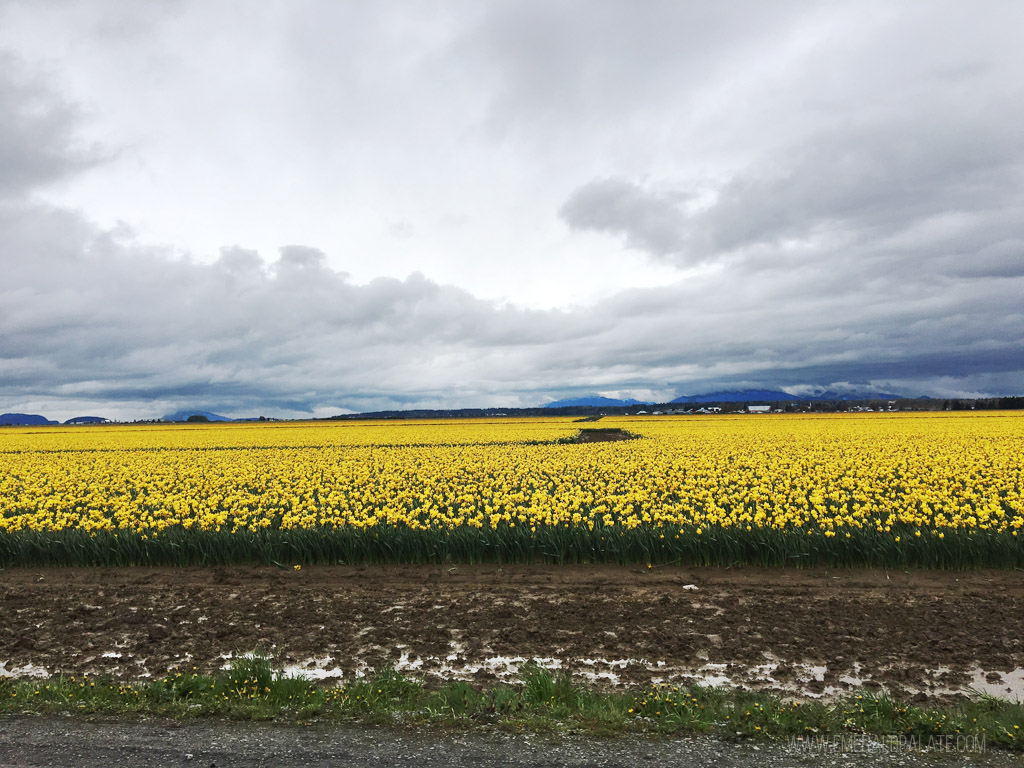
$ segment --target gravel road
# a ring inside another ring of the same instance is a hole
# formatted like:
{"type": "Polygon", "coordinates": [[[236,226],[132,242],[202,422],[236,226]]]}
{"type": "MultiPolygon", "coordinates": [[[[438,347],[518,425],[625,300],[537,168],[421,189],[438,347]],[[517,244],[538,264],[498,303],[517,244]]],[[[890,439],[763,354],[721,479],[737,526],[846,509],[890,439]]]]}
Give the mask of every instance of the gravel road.
{"type": "Polygon", "coordinates": [[[995,750],[964,752],[907,751],[862,741],[848,742],[846,750],[794,748],[788,744],[736,743],[708,737],[657,739],[633,737],[605,740],[576,736],[515,735],[505,733],[318,724],[310,726],[269,723],[210,721],[184,723],[165,720],[128,721],[40,716],[19,716],[0,719],[0,766],[7,768],[172,768],[313,768],[374,766],[514,768],[677,766],[728,768],[781,768],[791,766],[856,766],[871,765],[939,768],[1024,766],[1024,757],[995,750]]]}

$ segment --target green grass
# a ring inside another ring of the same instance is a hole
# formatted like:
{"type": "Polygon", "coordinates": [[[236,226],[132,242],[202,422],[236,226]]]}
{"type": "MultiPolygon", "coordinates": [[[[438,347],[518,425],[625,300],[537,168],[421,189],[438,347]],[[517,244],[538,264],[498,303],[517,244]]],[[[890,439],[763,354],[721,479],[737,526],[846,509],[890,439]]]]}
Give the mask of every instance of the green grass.
{"type": "Polygon", "coordinates": [[[44,680],[0,678],[0,715],[19,713],[68,713],[126,716],[156,715],[180,719],[210,717],[250,720],[333,721],[418,724],[446,727],[486,726],[518,730],[576,732],[607,736],[635,733],[658,735],[709,733],[728,738],[777,740],[865,734],[883,739],[906,737],[922,743],[939,736],[971,736],[988,746],[1024,752],[1024,705],[982,695],[949,704],[909,704],[878,693],[858,693],[833,702],[798,702],[767,694],[706,686],[656,686],[636,692],[605,692],[586,687],[564,672],[553,673],[538,666],[526,666],[518,684],[501,684],[481,689],[459,680],[431,688],[390,668],[343,685],[325,686],[276,672],[267,658],[258,654],[237,658],[228,670],[212,677],[190,670],[172,670],[160,679],[129,684],[106,678],[59,676],[44,680]]]}
{"type": "Polygon", "coordinates": [[[1024,568],[1024,537],[985,531],[920,532],[906,525],[883,534],[874,530],[855,529],[827,537],[822,530],[731,529],[655,526],[646,524],[630,530],[619,526],[544,526],[532,531],[528,526],[419,531],[400,525],[381,524],[371,529],[324,528],[300,530],[199,531],[171,528],[158,535],[123,531],[90,533],[82,530],[0,532],[0,567],[177,565],[202,566],[238,564],[471,563],[600,563],[702,566],[753,566],[931,568],[935,569],[1024,568]]]}

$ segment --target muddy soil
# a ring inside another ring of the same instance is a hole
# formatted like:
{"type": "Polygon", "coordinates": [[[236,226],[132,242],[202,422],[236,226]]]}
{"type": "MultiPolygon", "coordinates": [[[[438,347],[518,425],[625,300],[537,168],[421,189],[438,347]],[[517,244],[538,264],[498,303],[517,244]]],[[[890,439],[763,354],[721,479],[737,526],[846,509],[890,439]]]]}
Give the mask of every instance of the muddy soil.
{"type": "Polygon", "coordinates": [[[324,567],[283,570],[271,567],[88,569],[20,569],[0,571],[0,675],[109,673],[127,679],[159,675],[174,667],[195,667],[208,673],[224,666],[227,656],[263,648],[283,668],[318,678],[350,679],[390,663],[427,681],[458,677],[484,682],[513,678],[526,659],[569,670],[603,687],[632,686],[664,681],[728,683],[804,697],[833,696],[863,685],[913,697],[958,695],[972,688],[1015,698],[1024,695],[1024,573],[1002,571],[944,572],[861,570],[804,570],[511,566],[324,567]]]}
{"type": "Polygon", "coordinates": [[[582,428],[573,442],[581,444],[600,442],[609,442],[624,441],[636,439],[636,436],[619,428],[582,428]]]}

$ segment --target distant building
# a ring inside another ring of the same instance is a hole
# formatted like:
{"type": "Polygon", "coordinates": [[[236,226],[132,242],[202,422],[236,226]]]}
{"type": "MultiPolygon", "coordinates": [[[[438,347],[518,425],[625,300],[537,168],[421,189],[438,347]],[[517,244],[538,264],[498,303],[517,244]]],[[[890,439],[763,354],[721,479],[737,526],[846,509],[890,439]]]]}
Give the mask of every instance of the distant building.
{"type": "Polygon", "coordinates": [[[750,413],[769,413],[771,409],[771,405],[748,405],[746,410],[750,413]]]}

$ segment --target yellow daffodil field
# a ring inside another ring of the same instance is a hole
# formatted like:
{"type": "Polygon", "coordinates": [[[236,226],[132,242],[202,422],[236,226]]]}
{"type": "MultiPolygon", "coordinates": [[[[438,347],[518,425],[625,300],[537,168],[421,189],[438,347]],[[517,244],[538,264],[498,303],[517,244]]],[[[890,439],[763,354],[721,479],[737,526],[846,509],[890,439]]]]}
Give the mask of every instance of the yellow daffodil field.
{"type": "Polygon", "coordinates": [[[1024,566],[1024,415],[1018,412],[615,417],[588,424],[565,418],[422,421],[349,421],[8,428],[0,430],[0,565],[82,565],[274,563],[289,568],[303,564],[369,562],[593,562],[713,564],[918,566],[959,568],[1024,566]],[[589,429],[620,430],[632,439],[590,443],[577,438],[589,429]]]}

